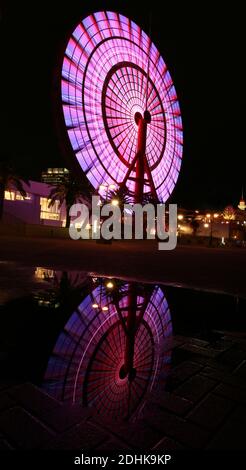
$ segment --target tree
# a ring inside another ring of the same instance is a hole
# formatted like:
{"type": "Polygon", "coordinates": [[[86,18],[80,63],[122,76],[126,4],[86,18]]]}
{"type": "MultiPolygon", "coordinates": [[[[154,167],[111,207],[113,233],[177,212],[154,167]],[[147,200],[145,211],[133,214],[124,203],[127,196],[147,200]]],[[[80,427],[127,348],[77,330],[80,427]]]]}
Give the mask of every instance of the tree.
{"type": "Polygon", "coordinates": [[[198,229],[200,224],[199,225],[199,221],[194,218],[191,221],[190,225],[191,225],[193,232],[193,236],[196,236],[197,232],[198,229]]]}
{"type": "Polygon", "coordinates": [[[49,207],[55,204],[58,199],[59,203],[60,208],[64,202],[66,206],[66,228],[70,227],[71,218],[69,214],[70,209],[73,204],[81,202],[90,202],[91,192],[91,188],[86,178],[80,181],[73,179],[71,175],[67,176],[64,176],[63,180],[51,189],[49,196],[50,201],[49,203],[49,207]]]}
{"type": "Polygon", "coordinates": [[[163,203],[158,199],[157,195],[156,197],[150,193],[144,193],[143,198],[143,205],[148,204],[152,204],[155,208],[156,210],[157,206],[158,205],[163,203]]]}
{"type": "Polygon", "coordinates": [[[26,196],[26,192],[24,188],[23,187],[23,182],[24,182],[29,185],[29,184],[28,180],[19,176],[11,164],[5,161],[1,162],[0,163],[0,221],[3,215],[4,204],[5,190],[12,187],[16,189],[21,195],[24,199],[26,196]]]}
{"type": "Polygon", "coordinates": [[[120,187],[114,190],[110,190],[108,193],[108,197],[109,201],[105,201],[108,202],[117,201],[117,204],[121,211],[123,212],[125,203],[126,204],[130,204],[132,200],[131,195],[127,187],[123,186],[121,187],[120,185],[120,187]]]}
{"type": "MultiPolygon", "coordinates": [[[[154,227],[156,235],[155,238],[159,240],[158,233],[158,226],[159,224],[159,229],[161,228],[167,230],[168,230],[168,226],[169,224],[167,221],[166,217],[162,220],[158,220],[157,218],[158,212],[158,206],[160,205],[164,205],[162,201],[158,199],[157,194],[156,196],[151,193],[144,193],[143,198],[143,205],[150,204],[154,207],[155,213],[155,220],[154,227]]],[[[146,214],[144,214],[145,235],[146,236],[147,236],[146,232],[147,226],[146,214]]]]}
{"type": "Polygon", "coordinates": [[[131,194],[127,187],[125,186],[119,186],[117,189],[111,190],[108,193],[106,197],[105,203],[112,203],[110,204],[115,205],[120,209],[121,215],[121,236],[124,236],[124,229],[125,213],[124,211],[125,205],[130,204],[132,203],[132,199],[131,194]]]}
{"type": "Polygon", "coordinates": [[[223,218],[226,220],[235,220],[236,213],[235,209],[232,206],[228,206],[224,209],[223,214],[223,218]]]}

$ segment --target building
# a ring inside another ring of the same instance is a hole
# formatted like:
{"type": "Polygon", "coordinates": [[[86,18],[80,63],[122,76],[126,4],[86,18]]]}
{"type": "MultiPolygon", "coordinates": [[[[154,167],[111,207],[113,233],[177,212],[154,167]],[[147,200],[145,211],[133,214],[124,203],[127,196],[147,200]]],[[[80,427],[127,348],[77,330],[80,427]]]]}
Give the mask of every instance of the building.
{"type": "Polygon", "coordinates": [[[240,201],[238,205],[238,209],[239,209],[244,211],[246,208],[246,206],[243,194],[243,189],[242,191],[242,195],[240,201]]]}
{"type": "Polygon", "coordinates": [[[5,192],[4,205],[3,222],[10,223],[19,223],[36,224],[58,226],[65,226],[66,212],[65,204],[59,205],[59,201],[56,201],[52,207],[49,207],[49,195],[52,188],[49,184],[33,181],[29,181],[29,186],[24,182],[22,183],[26,193],[25,199],[15,188],[8,188],[5,192]]]}
{"type": "Polygon", "coordinates": [[[48,184],[55,185],[62,182],[64,178],[65,177],[69,175],[69,170],[65,168],[48,168],[47,170],[42,172],[41,177],[41,181],[48,184]]]}
{"type": "Polygon", "coordinates": [[[206,237],[221,240],[246,240],[246,216],[243,208],[243,197],[240,202],[241,206],[241,210],[235,209],[231,206],[226,207],[223,212],[218,212],[199,210],[192,211],[184,209],[179,209],[178,218],[178,235],[192,235],[198,237],[206,237]]]}

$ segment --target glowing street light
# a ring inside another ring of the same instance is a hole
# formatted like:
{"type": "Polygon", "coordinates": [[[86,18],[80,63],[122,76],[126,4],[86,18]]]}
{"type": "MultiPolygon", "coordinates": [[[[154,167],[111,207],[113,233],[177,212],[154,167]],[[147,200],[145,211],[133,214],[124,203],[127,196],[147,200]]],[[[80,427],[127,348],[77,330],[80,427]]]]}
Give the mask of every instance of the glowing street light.
{"type": "Polygon", "coordinates": [[[106,283],[106,287],[110,289],[111,289],[115,286],[114,285],[112,281],[110,281],[106,283]]]}
{"type": "Polygon", "coordinates": [[[178,215],[178,220],[183,220],[184,216],[181,214],[178,215]]]}
{"type": "Polygon", "coordinates": [[[105,307],[102,307],[102,311],[108,311],[108,307],[107,306],[103,306],[105,307]]]}
{"type": "Polygon", "coordinates": [[[119,200],[115,199],[114,198],[111,202],[112,205],[114,206],[118,206],[119,204],[119,200]]]}
{"type": "Polygon", "coordinates": [[[97,308],[100,306],[96,303],[93,303],[92,306],[92,308],[96,309],[97,308]]]}
{"type": "Polygon", "coordinates": [[[209,226],[208,222],[207,224],[206,222],[204,225],[204,228],[208,228],[209,226]]]}

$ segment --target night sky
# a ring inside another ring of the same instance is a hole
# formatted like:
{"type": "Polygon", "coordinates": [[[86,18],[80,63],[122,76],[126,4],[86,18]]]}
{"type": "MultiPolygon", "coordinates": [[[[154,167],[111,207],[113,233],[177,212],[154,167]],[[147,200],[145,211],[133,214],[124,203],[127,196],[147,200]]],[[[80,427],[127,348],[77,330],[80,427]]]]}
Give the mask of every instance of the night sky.
{"type": "MultiPolygon", "coordinates": [[[[215,10],[213,4],[208,2],[187,2],[163,1],[161,10],[158,2],[151,0],[152,20],[152,38],[168,66],[175,85],[180,103],[184,128],[184,156],[178,183],[171,199],[180,206],[196,208],[222,208],[228,204],[237,205],[243,184],[246,192],[245,137],[245,77],[244,73],[245,49],[245,31],[243,7],[235,1],[229,6],[224,2],[215,10]]],[[[41,171],[49,166],[66,166],[59,147],[52,114],[52,89],[55,71],[70,34],[79,21],[94,11],[105,9],[117,11],[131,18],[148,33],[149,27],[149,9],[144,2],[130,1],[85,1],[80,0],[29,2],[13,2],[7,0],[3,9],[3,66],[2,71],[3,84],[1,95],[4,104],[1,108],[3,115],[3,129],[1,141],[1,157],[12,159],[21,174],[33,179],[39,178],[41,171]]]]}

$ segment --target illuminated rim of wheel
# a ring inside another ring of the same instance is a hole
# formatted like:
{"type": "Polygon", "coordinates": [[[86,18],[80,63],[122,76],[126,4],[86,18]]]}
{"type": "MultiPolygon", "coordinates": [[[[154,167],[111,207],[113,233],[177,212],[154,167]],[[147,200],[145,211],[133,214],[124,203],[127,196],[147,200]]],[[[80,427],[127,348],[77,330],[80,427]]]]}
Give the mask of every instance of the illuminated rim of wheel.
{"type": "MultiPolygon", "coordinates": [[[[164,61],[154,44],[139,26],[124,16],[113,12],[106,11],[92,14],[79,23],[68,42],[62,66],[62,79],[61,92],[64,118],[71,145],[78,163],[96,190],[103,195],[102,185],[114,185],[118,187],[123,180],[128,168],[136,153],[137,135],[138,128],[134,118],[137,112],[143,113],[147,108],[151,115],[151,121],[147,128],[146,155],[158,197],[163,203],[168,199],[174,188],[180,171],[183,139],[181,114],[176,92],[170,74],[164,61]]],[[[130,191],[134,191],[134,183],[130,178],[126,184],[130,191]]],[[[143,192],[149,192],[149,188],[146,184],[143,192]]]]}
{"type": "MultiPolygon", "coordinates": [[[[108,303],[108,311],[96,310],[91,305],[99,304],[101,295],[100,288],[96,288],[81,303],[65,325],[64,330],[59,336],[46,370],[44,386],[46,390],[60,400],[70,402],[83,403],[87,406],[94,406],[98,412],[114,416],[125,416],[128,412],[133,413],[138,407],[143,397],[153,389],[159,374],[170,362],[170,351],[166,350],[164,356],[161,352],[163,345],[172,333],[172,327],[169,308],[165,296],[160,288],[155,286],[135,339],[134,367],[136,368],[136,376],[132,383],[131,388],[130,405],[129,401],[129,384],[127,378],[120,379],[120,369],[124,362],[125,334],[113,303],[108,303]]],[[[127,305],[127,292],[119,303],[123,311],[127,305]]],[[[140,296],[137,302],[141,302],[140,296]]]]}

